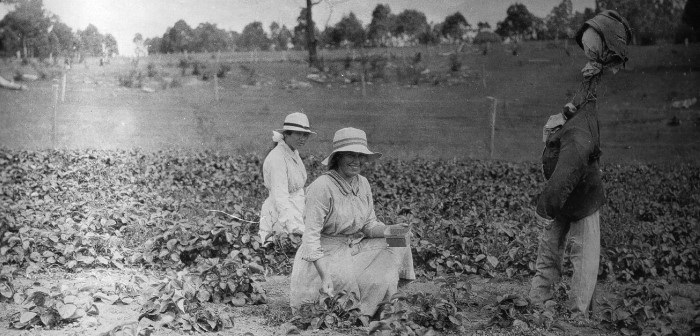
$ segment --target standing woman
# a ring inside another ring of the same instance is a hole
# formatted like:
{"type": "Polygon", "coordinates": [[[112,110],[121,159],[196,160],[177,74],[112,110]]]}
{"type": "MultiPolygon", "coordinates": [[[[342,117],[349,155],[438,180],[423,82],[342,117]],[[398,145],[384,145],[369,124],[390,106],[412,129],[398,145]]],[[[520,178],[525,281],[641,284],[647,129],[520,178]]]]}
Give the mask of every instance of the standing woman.
{"type": "Polygon", "coordinates": [[[368,150],[365,131],[353,128],[344,128],[336,132],[333,141],[333,152],[322,162],[328,166],[328,171],[316,179],[309,187],[304,215],[305,231],[294,261],[291,279],[290,305],[294,311],[303,304],[317,301],[320,290],[330,295],[342,290],[357,294],[361,314],[371,316],[375,314],[379,304],[397,292],[399,279],[414,280],[415,276],[410,247],[389,247],[385,238],[397,231],[407,233],[408,224],[385,225],[376,218],[371,190],[368,180],[359,173],[367,161],[376,159],[382,155],[368,150]]]}
{"type": "Polygon", "coordinates": [[[263,243],[276,232],[281,232],[302,234],[304,230],[303,215],[305,199],[304,187],[307,179],[307,174],[304,164],[299,155],[298,149],[304,146],[310,135],[316,133],[310,130],[308,119],[306,115],[296,111],[286,116],[282,129],[273,131],[273,147],[267,155],[263,164],[263,171],[264,185],[269,190],[269,195],[263,204],[261,209],[259,234],[263,243]]]}

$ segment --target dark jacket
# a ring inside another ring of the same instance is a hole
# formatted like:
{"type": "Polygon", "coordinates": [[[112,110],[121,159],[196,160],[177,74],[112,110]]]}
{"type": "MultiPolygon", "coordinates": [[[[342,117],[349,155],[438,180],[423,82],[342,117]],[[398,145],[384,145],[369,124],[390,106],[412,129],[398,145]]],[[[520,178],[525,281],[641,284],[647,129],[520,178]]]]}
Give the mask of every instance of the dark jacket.
{"type": "Polygon", "coordinates": [[[568,119],[561,129],[548,136],[542,158],[544,176],[548,180],[544,189],[537,199],[537,213],[541,216],[547,218],[555,218],[570,221],[578,220],[586,217],[597,211],[605,201],[604,190],[599,167],[600,147],[599,125],[596,110],[595,101],[590,101],[579,107],[576,113],[568,119]]]}

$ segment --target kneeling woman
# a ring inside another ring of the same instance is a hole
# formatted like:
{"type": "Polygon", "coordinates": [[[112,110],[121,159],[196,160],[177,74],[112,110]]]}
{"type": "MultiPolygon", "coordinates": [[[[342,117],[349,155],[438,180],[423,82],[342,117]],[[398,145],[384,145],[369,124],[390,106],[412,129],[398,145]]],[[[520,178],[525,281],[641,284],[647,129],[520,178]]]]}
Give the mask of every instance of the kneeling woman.
{"type": "Polygon", "coordinates": [[[319,298],[319,289],[330,295],[342,290],[357,294],[362,314],[371,316],[375,314],[379,303],[397,293],[399,278],[411,280],[415,278],[410,247],[388,247],[385,237],[396,227],[406,227],[406,224],[386,225],[376,219],[370,186],[367,179],[359,173],[366,161],[378,158],[382,155],[368,150],[365,132],[355,128],[344,128],[336,132],[333,141],[333,152],[322,162],[329,167],[327,172],[316,179],[308,188],[304,217],[305,230],[302,244],[296,254],[291,277],[291,306],[295,310],[305,303],[314,302],[319,298]]]}

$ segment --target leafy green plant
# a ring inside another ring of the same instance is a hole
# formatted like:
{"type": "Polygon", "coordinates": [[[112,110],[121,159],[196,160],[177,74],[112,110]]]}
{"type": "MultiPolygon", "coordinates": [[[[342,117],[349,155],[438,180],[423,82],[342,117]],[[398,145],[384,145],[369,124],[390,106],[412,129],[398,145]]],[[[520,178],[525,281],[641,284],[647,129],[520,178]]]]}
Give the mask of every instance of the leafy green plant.
{"type": "MultiPolygon", "coordinates": [[[[80,150],[32,151],[0,149],[0,262],[1,266],[33,269],[56,268],[72,271],[95,267],[121,267],[132,264],[158,269],[196,268],[200,261],[213,258],[224,260],[236,250],[243,265],[253,263],[262,266],[266,274],[289,274],[296,243],[293,237],[280,235],[271,247],[263,247],[256,235],[257,225],[213,216],[205,209],[219,209],[248,221],[257,221],[259,206],[267,196],[260,174],[261,158],[255,155],[224,155],[212,152],[170,151],[157,152],[80,150]]],[[[474,274],[491,277],[527,278],[533,275],[539,227],[528,205],[544,181],[538,164],[469,160],[415,160],[386,160],[365,172],[372,185],[377,216],[387,223],[412,221],[414,235],[411,244],[417,274],[428,277],[474,274]]],[[[700,199],[700,167],[684,164],[670,167],[646,165],[606,165],[602,166],[608,198],[600,214],[607,224],[601,227],[602,248],[600,277],[623,281],[662,278],[672,281],[700,282],[700,199]]],[[[306,160],[310,181],[325,171],[318,161],[306,160]]]]}
{"type": "Polygon", "coordinates": [[[443,221],[414,229],[415,235],[419,240],[414,246],[414,262],[428,275],[457,274],[462,273],[492,276],[504,271],[508,277],[521,276],[528,276],[533,272],[536,253],[535,237],[537,230],[522,222],[518,223],[514,221],[487,223],[477,218],[464,218],[460,220],[443,221]]]}
{"type": "Polygon", "coordinates": [[[381,308],[380,319],[370,323],[370,335],[414,334],[423,335],[431,334],[433,330],[442,331],[462,331],[463,317],[454,302],[444,295],[438,296],[422,293],[407,295],[398,293],[394,295],[389,301],[384,303],[381,308]]]}
{"type": "Polygon", "coordinates": [[[621,299],[611,302],[607,299],[603,304],[601,323],[609,328],[618,330],[625,335],[638,335],[650,333],[656,335],[678,335],[671,325],[671,307],[670,296],[664,289],[664,285],[656,284],[644,283],[646,284],[638,284],[624,288],[621,299]]]}
{"type": "Polygon", "coordinates": [[[439,285],[441,290],[449,300],[459,306],[468,304],[471,297],[472,291],[471,285],[467,277],[461,276],[450,276],[446,277],[435,278],[435,282],[439,285]]]}
{"type": "Polygon", "coordinates": [[[49,266],[57,266],[69,270],[76,270],[89,267],[114,265],[121,268],[124,257],[120,251],[120,247],[110,246],[110,240],[115,239],[115,221],[103,217],[99,220],[94,217],[90,217],[85,221],[78,223],[69,218],[63,223],[55,223],[43,229],[26,226],[22,226],[16,233],[7,232],[2,240],[4,245],[0,250],[0,261],[4,263],[24,265],[30,263],[49,266]]]}
{"type": "Polygon", "coordinates": [[[507,294],[502,296],[498,296],[495,304],[491,308],[493,313],[492,317],[488,323],[487,326],[498,325],[499,327],[506,328],[512,326],[515,321],[527,321],[534,310],[528,299],[516,294],[507,294]]]}
{"type": "Polygon", "coordinates": [[[12,281],[13,279],[11,275],[1,274],[0,277],[0,302],[5,301],[12,301],[16,293],[12,281]]]}
{"type": "Polygon", "coordinates": [[[86,316],[92,316],[100,314],[97,308],[92,302],[92,297],[84,292],[77,295],[65,294],[66,290],[61,288],[55,287],[50,289],[36,286],[27,289],[24,293],[17,293],[14,297],[15,302],[22,305],[23,310],[11,316],[10,327],[16,329],[27,329],[39,325],[49,328],[53,328],[63,324],[70,323],[86,316]]]}
{"type": "Polygon", "coordinates": [[[272,273],[277,274],[287,275],[291,273],[294,256],[296,252],[301,244],[301,236],[294,234],[277,233],[268,240],[270,244],[265,250],[265,265],[272,273]]]}
{"type": "MultiPolygon", "coordinates": [[[[93,294],[93,298],[107,304],[118,304],[129,305],[135,302],[140,295],[138,288],[130,283],[128,284],[117,282],[114,285],[114,290],[108,291],[100,291],[93,294]]],[[[146,281],[138,277],[134,277],[137,282],[143,283],[146,281]]]]}
{"type": "Polygon", "coordinates": [[[232,318],[223,319],[202,307],[198,295],[198,285],[202,282],[199,277],[189,275],[186,271],[172,273],[151,288],[140,311],[139,321],[147,318],[150,325],[167,326],[185,331],[207,332],[220,330],[234,326],[232,318]]]}
{"type": "Polygon", "coordinates": [[[264,291],[251,276],[254,272],[263,273],[263,267],[254,263],[246,263],[234,253],[227,258],[223,260],[215,258],[205,260],[198,265],[197,270],[201,279],[197,281],[199,288],[197,292],[197,299],[201,302],[211,301],[217,303],[227,303],[237,306],[242,306],[246,304],[262,304],[268,302],[264,291]]]}
{"type": "Polygon", "coordinates": [[[313,303],[304,303],[297,311],[295,316],[291,319],[290,323],[302,330],[332,329],[347,328],[359,325],[368,325],[369,318],[361,315],[358,306],[359,300],[354,293],[348,293],[344,291],[340,291],[333,296],[322,294],[317,302],[313,303]]]}

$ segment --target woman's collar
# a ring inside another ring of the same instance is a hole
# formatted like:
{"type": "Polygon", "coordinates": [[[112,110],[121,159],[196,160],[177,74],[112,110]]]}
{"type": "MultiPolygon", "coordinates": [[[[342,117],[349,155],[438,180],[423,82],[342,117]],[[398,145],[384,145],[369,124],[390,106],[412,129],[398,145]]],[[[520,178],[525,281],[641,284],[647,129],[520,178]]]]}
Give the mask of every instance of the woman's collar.
{"type": "Polygon", "coordinates": [[[343,195],[347,195],[352,194],[356,196],[359,192],[359,176],[355,176],[349,181],[343,177],[340,173],[335,170],[331,170],[326,173],[331,179],[334,183],[339,189],[343,195]]]}

